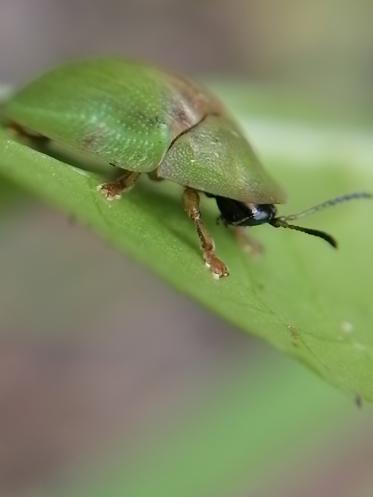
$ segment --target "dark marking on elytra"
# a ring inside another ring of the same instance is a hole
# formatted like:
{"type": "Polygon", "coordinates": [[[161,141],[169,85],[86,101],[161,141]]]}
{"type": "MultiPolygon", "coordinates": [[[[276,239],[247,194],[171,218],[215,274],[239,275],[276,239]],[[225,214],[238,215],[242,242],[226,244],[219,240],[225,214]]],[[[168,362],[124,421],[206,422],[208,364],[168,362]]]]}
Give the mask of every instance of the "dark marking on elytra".
{"type": "Polygon", "coordinates": [[[81,143],[82,148],[88,151],[95,151],[99,145],[99,144],[103,142],[107,139],[105,126],[99,125],[94,129],[89,130],[82,138],[81,143]]]}
{"type": "Polygon", "coordinates": [[[93,133],[84,137],[82,140],[82,145],[85,149],[86,148],[90,149],[94,143],[96,143],[97,138],[96,134],[93,133]]]}
{"type": "Polygon", "coordinates": [[[182,108],[176,108],[175,111],[175,117],[178,122],[188,124],[188,117],[184,109],[182,108]]]}
{"type": "Polygon", "coordinates": [[[93,150],[94,151],[103,137],[103,131],[99,129],[95,129],[97,130],[92,131],[82,138],[81,144],[83,149],[89,151],[93,150]]]}
{"type": "MultiPolygon", "coordinates": [[[[159,114],[149,114],[144,112],[138,111],[137,110],[135,117],[136,122],[140,122],[147,127],[152,128],[156,128],[161,126],[165,124],[164,120],[162,118],[159,114]]],[[[122,126],[128,126],[128,122],[124,122],[122,126]]]]}

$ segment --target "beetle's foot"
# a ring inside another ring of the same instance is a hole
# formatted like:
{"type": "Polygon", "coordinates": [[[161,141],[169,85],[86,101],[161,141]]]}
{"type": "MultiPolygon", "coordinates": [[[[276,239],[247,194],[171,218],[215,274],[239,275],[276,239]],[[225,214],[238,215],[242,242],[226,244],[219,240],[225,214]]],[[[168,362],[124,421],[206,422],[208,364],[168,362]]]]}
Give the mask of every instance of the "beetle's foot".
{"type": "Polygon", "coordinates": [[[97,186],[97,191],[98,191],[109,201],[118,200],[122,197],[121,196],[123,189],[119,188],[117,184],[114,182],[110,183],[105,183],[97,186]]]}
{"type": "Polygon", "coordinates": [[[127,171],[114,181],[102,184],[97,187],[97,190],[101,192],[107,200],[111,201],[120,199],[122,193],[130,190],[135,184],[140,175],[140,173],[129,171],[127,171]]]}
{"type": "Polygon", "coordinates": [[[214,254],[204,254],[205,263],[207,267],[211,270],[212,273],[214,278],[218,279],[229,276],[229,271],[226,265],[214,254]]]}
{"type": "Polygon", "coordinates": [[[252,237],[247,233],[247,228],[237,227],[233,229],[236,239],[242,250],[251,256],[259,256],[263,254],[265,250],[263,245],[259,241],[252,237]]]}

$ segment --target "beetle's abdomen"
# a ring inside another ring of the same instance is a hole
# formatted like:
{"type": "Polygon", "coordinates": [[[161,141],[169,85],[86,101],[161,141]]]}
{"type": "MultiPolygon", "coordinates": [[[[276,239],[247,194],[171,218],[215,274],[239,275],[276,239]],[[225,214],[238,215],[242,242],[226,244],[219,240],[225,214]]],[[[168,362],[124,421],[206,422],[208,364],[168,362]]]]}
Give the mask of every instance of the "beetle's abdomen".
{"type": "Polygon", "coordinates": [[[150,66],[118,59],[98,59],[71,63],[53,70],[26,87],[14,96],[5,107],[6,116],[11,120],[27,128],[50,138],[60,143],[95,155],[122,168],[146,173],[156,168],[162,160],[172,142],[178,135],[196,124],[204,117],[212,103],[210,96],[188,82],[150,66]]]}

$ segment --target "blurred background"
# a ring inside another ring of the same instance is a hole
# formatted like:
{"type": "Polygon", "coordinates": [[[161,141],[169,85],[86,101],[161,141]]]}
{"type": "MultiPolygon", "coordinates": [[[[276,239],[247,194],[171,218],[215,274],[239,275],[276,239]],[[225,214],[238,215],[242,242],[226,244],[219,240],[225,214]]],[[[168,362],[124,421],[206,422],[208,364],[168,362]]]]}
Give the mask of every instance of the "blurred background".
{"type": "Polygon", "coordinates": [[[371,98],[373,37],[371,31],[373,7],[369,0],[336,0],[307,2],[303,0],[264,1],[254,0],[188,0],[105,0],[50,0],[1,0],[1,48],[0,73],[4,83],[16,84],[26,80],[32,75],[67,58],[91,55],[115,54],[148,59],[190,74],[217,76],[231,79],[237,77],[262,84],[282,84],[294,90],[315,91],[327,98],[346,97],[366,101],[371,98]]]}
{"type": "MultiPolygon", "coordinates": [[[[97,239],[92,233],[16,191],[12,185],[0,184],[1,269],[0,294],[0,495],[4,497],[38,495],[94,495],[98,474],[104,483],[100,495],[176,497],[213,495],[218,497],[326,495],[333,497],[372,495],[373,432],[369,408],[359,413],[351,400],[331,389],[302,368],[271,351],[261,342],[239,333],[97,239]]],[[[208,81],[239,108],[238,89],[276,91],[276,106],[284,113],[299,119],[299,107],[286,104],[293,94],[306,102],[316,102],[325,115],[341,109],[353,120],[357,114],[371,121],[373,70],[372,2],[365,0],[295,1],[223,0],[0,0],[0,82],[5,85],[19,85],[53,65],[71,57],[112,54],[148,59],[208,81]]]]}

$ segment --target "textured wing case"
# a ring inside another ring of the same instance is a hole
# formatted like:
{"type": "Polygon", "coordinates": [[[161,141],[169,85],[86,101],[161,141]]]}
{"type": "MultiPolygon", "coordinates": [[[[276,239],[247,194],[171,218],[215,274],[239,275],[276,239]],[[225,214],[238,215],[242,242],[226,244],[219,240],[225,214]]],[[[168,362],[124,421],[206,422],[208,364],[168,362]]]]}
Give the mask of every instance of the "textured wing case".
{"type": "Polygon", "coordinates": [[[126,169],[142,172],[152,171],[160,163],[173,139],[185,130],[194,125],[203,117],[209,104],[209,96],[189,82],[150,66],[118,59],[99,59],[69,63],[49,72],[23,89],[12,98],[4,109],[9,119],[29,129],[75,149],[90,152],[107,161],[126,169]]]}
{"type": "Polygon", "coordinates": [[[159,175],[183,185],[244,202],[261,203],[281,203],[285,201],[285,195],[279,186],[266,172],[247,140],[236,126],[228,117],[209,115],[196,126],[178,137],[168,152],[159,169],[159,175]]]}

